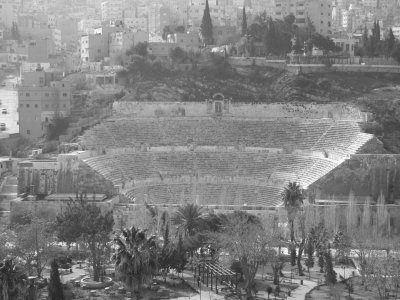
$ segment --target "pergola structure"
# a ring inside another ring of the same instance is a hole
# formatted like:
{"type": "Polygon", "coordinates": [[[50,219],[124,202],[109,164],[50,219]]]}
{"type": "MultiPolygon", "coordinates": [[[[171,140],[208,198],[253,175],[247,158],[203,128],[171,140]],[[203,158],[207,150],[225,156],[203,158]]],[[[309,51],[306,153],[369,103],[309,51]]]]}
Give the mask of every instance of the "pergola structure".
{"type": "Polygon", "coordinates": [[[193,271],[194,275],[194,279],[199,286],[201,281],[204,284],[208,287],[210,284],[211,290],[215,287],[215,292],[218,293],[218,281],[221,286],[224,283],[226,283],[233,288],[234,285],[237,290],[237,281],[238,283],[237,276],[238,274],[234,272],[229,269],[211,261],[202,261],[196,266],[195,266],[193,271]]]}

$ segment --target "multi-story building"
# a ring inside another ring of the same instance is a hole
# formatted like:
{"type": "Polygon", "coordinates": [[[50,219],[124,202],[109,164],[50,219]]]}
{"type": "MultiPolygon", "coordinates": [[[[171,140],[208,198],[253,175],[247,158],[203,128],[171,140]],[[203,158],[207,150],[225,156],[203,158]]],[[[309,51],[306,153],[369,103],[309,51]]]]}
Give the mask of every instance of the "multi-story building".
{"type": "Polygon", "coordinates": [[[101,3],[101,16],[103,21],[114,20],[112,21],[118,20],[122,20],[123,18],[124,1],[122,0],[108,0],[101,3]]]}
{"type": "Polygon", "coordinates": [[[160,21],[161,5],[154,3],[156,4],[149,5],[148,8],[148,14],[147,12],[148,20],[148,28],[149,32],[154,33],[160,33],[162,30],[160,21]]]}
{"type": "Polygon", "coordinates": [[[192,49],[194,50],[198,49],[201,45],[201,41],[198,33],[174,33],[168,37],[168,42],[171,43],[175,43],[177,46],[182,48],[186,50],[192,49]]]}
{"type": "Polygon", "coordinates": [[[82,63],[83,62],[98,62],[102,61],[105,57],[109,57],[109,46],[111,39],[111,34],[115,32],[121,31],[122,27],[116,26],[104,26],[94,29],[94,34],[85,35],[81,36],[79,41],[80,45],[80,49],[79,50],[82,63]]]}
{"type": "Polygon", "coordinates": [[[299,26],[306,26],[308,17],[313,24],[317,32],[324,35],[328,35],[332,33],[332,1],[328,0],[275,0],[275,18],[282,19],[291,14],[295,15],[295,23],[299,26]]]}
{"type": "Polygon", "coordinates": [[[148,33],[144,31],[139,31],[135,32],[129,31],[121,31],[117,32],[110,33],[110,38],[109,49],[110,59],[113,60],[117,56],[122,53],[124,53],[133,46],[137,45],[139,43],[148,42],[149,38],[148,33]]]}
{"type": "Polygon", "coordinates": [[[71,98],[71,94],[72,88],[70,83],[62,81],[54,81],[54,74],[39,70],[35,72],[22,73],[22,84],[18,89],[19,117],[20,134],[24,137],[32,140],[37,139],[45,135],[47,130],[48,125],[52,124],[55,117],[65,117],[70,114],[71,98]]]}
{"type": "Polygon", "coordinates": [[[82,62],[96,62],[101,61],[108,56],[108,39],[105,35],[99,34],[90,34],[88,35],[81,36],[80,41],[80,56],[82,62]]]}
{"type": "Polygon", "coordinates": [[[123,22],[124,22],[125,27],[131,29],[140,30],[148,32],[148,21],[147,17],[142,17],[138,18],[134,17],[136,18],[125,18],[123,22]]]}
{"type": "Polygon", "coordinates": [[[306,0],[305,3],[305,12],[307,16],[313,24],[317,32],[323,35],[332,35],[332,0],[306,0]]]}
{"type": "Polygon", "coordinates": [[[6,27],[11,28],[13,23],[18,21],[18,12],[20,5],[21,1],[15,0],[1,0],[0,3],[0,23],[1,23],[6,27]]]}
{"type": "Polygon", "coordinates": [[[94,29],[101,26],[101,20],[97,19],[83,19],[78,22],[78,32],[82,33],[83,34],[92,34],[94,33],[94,29]]]}

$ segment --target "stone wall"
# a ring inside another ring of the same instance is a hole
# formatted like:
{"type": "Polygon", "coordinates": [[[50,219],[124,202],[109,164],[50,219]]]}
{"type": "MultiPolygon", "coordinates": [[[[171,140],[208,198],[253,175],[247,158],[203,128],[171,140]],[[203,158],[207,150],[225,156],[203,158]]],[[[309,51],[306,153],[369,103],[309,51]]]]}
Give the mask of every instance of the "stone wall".
{"type": "MultiPolygon", "coordinates": [[[[368,119],[367,113],[361,111],[357,108],[348,104],[341,103],[319,104],[293,104],[285,103],[263,104],[233,103],[229,103],[229,108],[222,113],[225,116],[240,118],[278,119],[294,119],[298,118],[307,119],[313,119],[330,118],[340,120],[358,120],[363,121],[368,119]]],[[[202,117],[209,116],[211,112],[207,111],[207,102],[127,102],[117,101],[112,104],[115,118],[127,116],[132,117],[175,117],[202,117]]]]}
{"type": "Polygon", "coordinates": [[[356,65],[334,64],[329,67],[325,65],[321,64],[294,64],[290,65],[287,65],[286,68],[287,71],[293,74],[298,74],[302,73],[304,74],[324,72],[350,72],[373,73],[400,73],[400,65],[356,65]]]}
{"type": "Polygon", "coordinates": [[[70,154],[60,154],[57,161],[52,163],[57,165],[53,168],[48,164],[38,161],[34,163],[24,163],[19,166],[18,175],[18,193],[28,192],[34,195],[47,195],[57,193],[70,193],[83,192],[99,194],[104,194],[109,197],[113,195],[115,190],[114,185],[79,159],[78,155],[70,154]]]}

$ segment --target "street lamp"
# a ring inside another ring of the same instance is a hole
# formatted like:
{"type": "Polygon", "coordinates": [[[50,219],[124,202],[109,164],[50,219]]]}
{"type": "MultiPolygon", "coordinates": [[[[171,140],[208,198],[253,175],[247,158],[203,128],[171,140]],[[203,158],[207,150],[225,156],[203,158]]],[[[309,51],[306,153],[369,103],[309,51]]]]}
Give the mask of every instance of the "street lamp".
{"type": "Polygon", "coordinates": [[[343,274],[344,279],[346,279],[345,272],[346,266],[344,265],[343,264],[342,268],[344,271],[344,276],[343,274]]]}

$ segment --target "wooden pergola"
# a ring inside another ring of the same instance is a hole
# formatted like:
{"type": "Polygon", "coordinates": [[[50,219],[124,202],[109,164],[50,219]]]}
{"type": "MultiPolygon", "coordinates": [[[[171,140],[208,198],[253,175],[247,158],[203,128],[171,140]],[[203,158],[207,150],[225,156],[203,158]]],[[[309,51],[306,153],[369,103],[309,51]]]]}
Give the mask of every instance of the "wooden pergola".
{"type": "Polygon", "coordinates": [[[198,279],[197,280],[198,284],[200,284],[200,281],[208,287],[210,284],[211,290],[215,287],[215,291],[218,295],[218,281],[221,285],[225,282],[231,287],[235,286],[235,289],[237,289],[237,276],[238,274],[225,267],[218,264],[214,262],[208,261],[202,261],[196,266],[195,266],[193,271],[194,275],[194,280],[198,279]],[[235,282],[232,281],[235,279],[235,282]]]}

